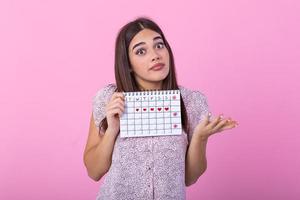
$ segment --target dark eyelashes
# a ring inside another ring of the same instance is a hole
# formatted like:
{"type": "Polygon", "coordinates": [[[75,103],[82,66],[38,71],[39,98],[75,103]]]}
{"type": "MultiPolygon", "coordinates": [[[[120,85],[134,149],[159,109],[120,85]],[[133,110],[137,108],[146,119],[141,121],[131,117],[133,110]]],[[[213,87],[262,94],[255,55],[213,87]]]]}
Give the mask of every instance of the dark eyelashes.
{"type": "Polygon", "coordinates": [[[164,46],[166,45],[162,42],[158,42],[160,43],[157,43],[157,45],[160,44],[164,46]]]}
{"type": "MultiPolygon", "coordinates": [[[[136,55],[140,55],[138,54],[142,51],[145,51],[145,49],[143,48],[138,49],[135,53],[136,55]]],[[[159,42],[154,46],[161,45],[162,45],[162,48],[166,46],[165,45],[164,42],[159,42]]]]}
{"type": "Polygon", "coordinates": [[[137,55],[139,55],[139,51],[140,53],[143,49],[143,51],[146,49],[140,48],[142,49],[138,49],[135,53],[137,55]]]}

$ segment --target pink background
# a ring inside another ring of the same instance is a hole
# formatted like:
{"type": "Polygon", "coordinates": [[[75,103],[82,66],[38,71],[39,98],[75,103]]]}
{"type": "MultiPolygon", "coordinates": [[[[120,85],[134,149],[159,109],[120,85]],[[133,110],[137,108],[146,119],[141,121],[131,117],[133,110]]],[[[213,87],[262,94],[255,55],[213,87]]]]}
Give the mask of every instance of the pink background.
{"type": "Polygon", "coordinates": [[[180,2],[168,1],[106,1],[61,0],[49,1],[27,0],[0,0],[0,83],[1,87],[0,110],[0,199],[95,199],[101,182],[95,182],[88,178],[83,162],[82,156],[87,137],[93,95],[103,86],[114,81],[113,67],[115,38],[119,28],[129,21],[140,15],[151,17],[161,26],[174,52],[179,84],[202,91],[207,97],[213,116],[221,113],[239,121],[240,127],[211,136],[207,148],[208,169],[195,185],[187,188],[187,199],[224,200],[291,199],[300,199],[300,170],[299,101],[299,93],[300,55],[299,0],[256,0],[248,1],[238,0],[186,1],[180,2]]]}

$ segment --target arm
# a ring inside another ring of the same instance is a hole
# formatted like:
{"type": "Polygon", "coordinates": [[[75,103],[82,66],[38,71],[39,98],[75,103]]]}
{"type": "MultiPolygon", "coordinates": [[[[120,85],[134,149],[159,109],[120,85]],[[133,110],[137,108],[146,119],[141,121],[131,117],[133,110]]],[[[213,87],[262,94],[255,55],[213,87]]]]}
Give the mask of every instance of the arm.
{"type": "Polygon", "coordinates": [[[86,167],[88,174],[89,177],[96,181],[99,181],[104,174],[109,170],[111,163],[113,149],[115,142],[116,137],[115,134],[110,133],[110,129],[107,129],[104,135],[99,134],[99,130],[95,125],[93,115],[91,117],[90,124],[88,140],[85,148],[84,155],[84,163],[86,167]]]}
{"type": "Polygon", "coordinates": [[[186,162],[186,176],[185,178],[186,186],[189,186],[196,182],[199,177],[203,174],[207,167],[206,152],[206,147],[208,138],[215,133],[220,132],[237,126],[237,122],[230,119],[223,119],[223,115],[220,115],[210,122],[208,114],[203,121],[197,125],[195,129],[191,140],[190,145],[187,151],[186,162]]]}
{"type": "Polygon", "coordinates": [[[187,151],[185,165],[186,163],[185,172],[185,183],[187,187],[195,183],[198,179],[205,171],[207,168],[206,149],[208,137],[203,137],[198,134],[200,128],[196,128],[203,119],[202,119],[208,112],[209,114],[209,109],[206,96],[198,91],[191,94],[191,101],[194,105],[190,113],[189,121],[191,129],[190,128],[189,136],[192,136],[189,141],[189,145],[187,151]]]}
{"type": "Polygon", "coordinates": [[[206,151],[207,139],[209,138],[204,138],[202,137],[198,134],[193,134],[190,144],[187,150],[186,160],[185,175],[185,182],[186,186],[189,186],[195,183],[202,174],[204,173],[207,168],[206,151]]]}

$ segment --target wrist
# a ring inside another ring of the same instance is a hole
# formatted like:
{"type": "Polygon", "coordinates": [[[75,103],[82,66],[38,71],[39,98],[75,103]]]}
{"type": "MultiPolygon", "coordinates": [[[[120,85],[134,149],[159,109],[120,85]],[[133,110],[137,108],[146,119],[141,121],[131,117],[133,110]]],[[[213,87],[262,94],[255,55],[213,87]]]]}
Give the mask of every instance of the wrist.
{"type": "Polygon", "coordinates": [[[208,136],[202,135],[198,133],[196,133],[192,135],[195,136],[196,139],[201,142],[206,143],[208,140],[208,136]]]}
{"type": "Polygon", "coordinates": [[[109,126],[106,130],[106,135],[107,135],[114,138],[114,140],[117,136],[119,131],[111,128],[109,126]]]}

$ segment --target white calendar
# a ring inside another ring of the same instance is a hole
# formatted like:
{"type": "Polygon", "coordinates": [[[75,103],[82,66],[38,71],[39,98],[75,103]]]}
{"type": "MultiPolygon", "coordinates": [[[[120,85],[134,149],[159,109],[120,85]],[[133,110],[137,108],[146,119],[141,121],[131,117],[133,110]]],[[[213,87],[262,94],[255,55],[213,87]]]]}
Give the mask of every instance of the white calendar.
{"type": "Polygon", "coordinates": [[[129,137],[159,136],[170,135],[180,135],[182,132],[181,114],[180,101],[180,90],[159,90],[157,91],[126,92],[124,92],[125,100],[125,109],[120,119],[120,138],[129,137]]]}

